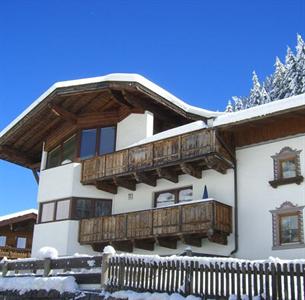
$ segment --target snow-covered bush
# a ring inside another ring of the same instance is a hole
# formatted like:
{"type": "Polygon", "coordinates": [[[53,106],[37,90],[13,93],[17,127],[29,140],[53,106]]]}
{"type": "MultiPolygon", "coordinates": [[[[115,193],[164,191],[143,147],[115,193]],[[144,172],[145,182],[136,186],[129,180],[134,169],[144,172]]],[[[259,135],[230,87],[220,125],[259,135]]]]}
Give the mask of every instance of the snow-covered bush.
{"type": "Polygon", "coordinates": [[[58,257],[58,252],[56,248],[46,246],[39,249],[37,256],[38,259],[43,259],[47,258],[54,259],[58,257]]]}

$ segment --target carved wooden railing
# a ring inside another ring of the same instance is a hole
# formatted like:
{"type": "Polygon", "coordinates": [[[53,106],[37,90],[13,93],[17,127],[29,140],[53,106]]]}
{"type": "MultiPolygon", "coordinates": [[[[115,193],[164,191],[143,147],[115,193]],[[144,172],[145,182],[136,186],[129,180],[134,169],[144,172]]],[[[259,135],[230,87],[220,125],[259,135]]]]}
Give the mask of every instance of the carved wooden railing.
{"type": "Polygon", "coordinates": [[[106,243],[121,241],[148,239],[153,239],[165,237],[179,237],[183,236],[190,237],[208,237],[212,240],[224,244],[226,243],[226,238],[232,231],[232,207],[214,200],[205,201],[197,201],[161,208],[126,213],[89,219],[80,220],[79,241],[82,244],[106,243]]]}
{"type": "Polygon", "coordinates": [[[26,258],[30,257],[31,253],[31,249],[20,249],[8,246],[4,246],[6,247],[0,247],[0,257],[5,257],[13,259],[20,258],[26,258]]]}
{"type": "MultiPolygon", "coordinates": [[[[192,132],[161,140],[104,155],[82,161],[82,183],[87,184],[94,183],[98,180],[105,178],[111,178],[112,176],[125,174],[145,171],[173,165],[183,162],[199,159],[206,156],[206,164],[208,168],[212,168],[213,162],[208,155],[216,155],[219,160],[230,162],[230,157],[227,152],[217,138],[215,130],[211,129],[204,129],[192,132]]],[[[228,164],[223,167],[228,168],[228,164]]]]}

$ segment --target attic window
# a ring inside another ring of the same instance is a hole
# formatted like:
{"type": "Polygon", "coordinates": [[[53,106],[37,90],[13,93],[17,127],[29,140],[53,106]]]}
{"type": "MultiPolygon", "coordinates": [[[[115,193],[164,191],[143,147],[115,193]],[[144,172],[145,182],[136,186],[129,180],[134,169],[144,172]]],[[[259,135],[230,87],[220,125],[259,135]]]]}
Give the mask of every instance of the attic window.
{"type": "Polygon", "coordinates": [[[303,180],[303,176],[301,176],[300,161],[300,154],[301,150],[294,150],[289,147],[284,147],[280,152],[272,156],[274,164],[274,180],[269,181],[270,185],[275,188],[281,185],[287,184],[294,183],[300,184],[303,180]]]}

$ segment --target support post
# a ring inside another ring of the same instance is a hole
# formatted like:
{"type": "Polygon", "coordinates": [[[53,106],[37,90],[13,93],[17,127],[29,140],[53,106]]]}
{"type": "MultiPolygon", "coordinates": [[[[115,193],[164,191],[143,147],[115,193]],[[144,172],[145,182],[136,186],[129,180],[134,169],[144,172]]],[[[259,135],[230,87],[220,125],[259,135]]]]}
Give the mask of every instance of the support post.
{"type": "Polygon", "coordinates": [[[45,258],[44,260],[44,264],[43,264],[44,266],[43,277],[48,277],[51,269],[51,259],[49,258],[45,258]]]}
{"type": "Polygon", "coordinates": [[[5,260],[3,263],[2,272],[2,277],[5,277],[7,275],[8,271],[8,261],[5,260]]]}
{"type": "Polygon", "coordinates": [[[108,279],[109,267],[109,261],[112,255],[109,253],[103,253],[102,257],[101,272],[101,289],[104,290],[107,288],[108,279]]]}

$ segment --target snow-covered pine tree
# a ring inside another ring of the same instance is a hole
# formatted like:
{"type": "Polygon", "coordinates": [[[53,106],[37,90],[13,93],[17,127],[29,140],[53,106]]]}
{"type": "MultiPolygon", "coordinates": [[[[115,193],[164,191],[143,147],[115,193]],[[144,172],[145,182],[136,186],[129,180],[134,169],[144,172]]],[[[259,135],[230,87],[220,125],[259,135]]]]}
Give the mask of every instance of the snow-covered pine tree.
{"type": "Polygon", "coordinates": [[[285,67],[286,71],[284,77],[282,88],[282,92],[279,99],[287,98],[288,97],[293,96],[295,91],[296,91],[297,79],[297,72],[296,59],[290,47],[288,47],[286,56],[285,61],[285,67]]]}
{"type": "Polygon", "coordinates": [[[225,110],[225,112],[230,113],[234,111],[234,109],[232,105],[231,100],[229,100],[225,110]]]}
{"type": "Polygon", "coordinates": [[[234,102],[234,111],[239,111],[244,109],[244,104],[242,98],[235,96],[232,97],[232,98],[234,102]]]}
{"type": "Polygon", "coordinates": [[[296,73],[297,71],[296,80],[296,89],[295,91],[296,95],[300,94],[305,93],[305,44],[301,36],[298,33],[297,37],[296,56],[296,73]]]}
{"type": "Polygon", "coordinates": [[[252,76],[253,85],[250,92],[248,104],[248,107],[251,107],[263,104],[269,102],[269,96],[264,87],[260,84],[257,76],[255,71],[253,71],[253,78],[252,76]]]}
{"type": "Polygon", "coordinates": [[[270,89],[268,92],[269,92],[270,100],[273,101],[279,99],[283,96],[283,83],[286,70],[285,67],[278,57],[276,57],[275,67],[275,71],[272,77],[272,81],[270,89]]]}

